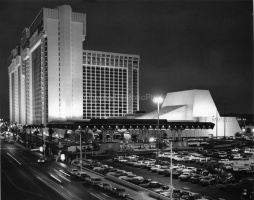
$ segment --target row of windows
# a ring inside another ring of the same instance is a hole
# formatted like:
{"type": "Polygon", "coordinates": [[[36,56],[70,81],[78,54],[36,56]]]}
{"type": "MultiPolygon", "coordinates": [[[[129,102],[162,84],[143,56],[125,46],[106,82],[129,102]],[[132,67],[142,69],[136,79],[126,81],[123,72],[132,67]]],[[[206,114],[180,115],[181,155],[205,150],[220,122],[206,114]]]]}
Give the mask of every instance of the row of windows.
{"type": "Polygon", "coordinates": [[[112,83],[125,82],[128,80],[125,78],[112,79],[112,77],[109,81],[109,79],[102,79],[99,77],[94,78],[92,77],[87,77],[87,79],[82,81],[85,83],[86,82],[95,82],[99,83],[101,82],[105,83],[103,82],[108,83],[112,83]]]}
{"type": "Polygon", "coordinates": [[[99,66],[88,66],[90,65],[86,66],[83,67],[83,71],[89,71],[96,72],[94,71],[100,72],[100,71],[104,72],[103,71],[107,72],[111,71],[109,72],[115,72],[126,73],[127,69],[117,68],[107,68],[99,66]]]}
{"type": "Polygon", "coordinates": [[[112,76],[114,75],[126,77],[127,73],[123,72],[113,71],[95,71],[83,70],[83,76],[95,75],[99,76],[98,75],[104,76],[102,75],[107,76],[112,76]]]}
{"type": "Polygon", "coordinates": [[[122,55],[123,56],[119,55],[105,54],[97,53],[93,53],[83,52],[83,57],[91,57],[95,58],[93,57],[101,58],[99,57],[106,58],[111,58],[120,59],[139,60],[139,58],[137,57],[126,56],[122,55]]]}

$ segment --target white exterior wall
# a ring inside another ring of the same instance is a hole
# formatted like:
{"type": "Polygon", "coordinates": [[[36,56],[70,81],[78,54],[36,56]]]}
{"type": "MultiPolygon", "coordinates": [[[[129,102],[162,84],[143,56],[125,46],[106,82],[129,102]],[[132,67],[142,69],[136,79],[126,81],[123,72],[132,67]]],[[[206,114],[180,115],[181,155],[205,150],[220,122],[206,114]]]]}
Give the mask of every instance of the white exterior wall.
{"type": "Polygon", "coordinates": [[[21,123],[22,122],[18,120],[20,119],[19,117],[21,114],[19,110],[20,109],[19,106],[19,95],[18,88],[20,83],[18,81],[18,70],[20,70],[21,66],[21,56],[16,56],[13,60],[12,58],[12,62],[9,67],[9,84],[10,110],[10,123],[17,122],[17,123],[21,123]],[[14,72],[14,97],[12,94],[13,84],[12,86],[11,76],[14,72]],[[14,107],[15,112],[15,114],[13,117],[12,113],[14,107]],[[14,106],[13,105],[14,103],[14,106]]]}
{"type": "MultiPolygon", "coordinates": [[[[189,107],[185,106],[182,106],[184,107],[181,107],[165,114],[160,116],[160,119],[166,119],[170,121],[188,120],[187,116],[186,115],[186,111],[187,113],[186,109],[189,107]]],[[[158,117],[154,117],[155,120],[158,117]]]]}
{"type": "Polygon", "coordinates": [[[71,111],[72,99],[72,64],[71,60],[72,51],[71,42],[72,38],[71,29],[71,8],[68,6],[62,6],[60,7],[59,8],[59,26],[60,32],[59,30],[60,38],[60,67],[59,71],[60,77],[60,94],[59,98],[60,116],[60,120],[66,120],[67,116],[72,114],[68,111],[71,111]]]}
{"type": "Polygon", "coordinates": [[[83,119],[83,42],[82,42],[85,38],[84,28],[84,24],[79,22],[72,22],[71,26],[72,32],[72,73],[71,71],[72,77],[72,82],[70,83],[70,87],[73,86],[72,89],[72,95],[69,95],[70,98],[72,103],[69,106],[67,119],[83,119]]]}
{"type": "MultiPolygon", "coordinates": [[[[190,121],[196,120],[193,116],[193,110],[194,94],[193,90],[189,90],[191,91],[184,91],[178,92],[168,93],[162,105],[162,107],[169,106],[185,105],[185,109],[183,114],[184,116],[184,120],[192,120],[190,121]]],[[[173,120],[174,116],[170,116],[171,119],[168,120],[173,120]]]]}
{"type": "MultiPolygon", "coordinates": [[[[182,91],[178,92],[168,93],[161,107],[170,106],[183,105],[187,105],[183,107],[179,108],[161,116],[160,115],[160,119],[166,119],[169,121],[183,121],[187,120],[194,121],[207,122],[211,122],[215,124],[214,128],[206,130],[204,129],[188,130],[184,130],[182,134],[183,137],[207,137],[210,133],[214,136],[218,136],[220,137],[225,135],[226,137],[230,136],[234,136],[235,133],[241,131],[240,127],[235,117],[220,117],[214,102],[210,93],[208,90],[190,90],[188,91],[182,91]]],[[[167,132],[172,135],[171,131],[169,129],[167,132]]]]}
{"type": "Polygon", "coordinates": [[[48,45],[48,121],[57,120],[59,120],[60,113],[59,112],[59,66],[58,45],[58,20],[56,19],[51,19],[47,18],[46,21],[46,25],[45,30],[46,28],[45,34],[47,35],[48,45]]]}

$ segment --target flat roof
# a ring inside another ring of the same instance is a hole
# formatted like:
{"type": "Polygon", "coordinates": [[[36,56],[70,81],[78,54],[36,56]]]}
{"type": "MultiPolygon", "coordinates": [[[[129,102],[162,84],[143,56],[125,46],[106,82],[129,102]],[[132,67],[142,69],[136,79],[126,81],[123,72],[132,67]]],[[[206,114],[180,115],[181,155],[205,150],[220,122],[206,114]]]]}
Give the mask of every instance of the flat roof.
{"type": "MultiPolygon", "coordinates": [[[[53,128],[72,129],[76,129],[80,126],[82,129],[87,128],[94,129],[92,128],[103,129],[156,129],[158,125],[158,120],[156,119],[92,119],[88,121],[81,120],[73,121],[65,121],[67,122],[59,121],[54,121],[47,123],[47,127],[53,128]]],[[[164,119],[160,119],[159,122],[159,128],[162,129],[177,129],[175,130],[182,129],[182,130],[189,129],[213,129],[215,125],[214,123],[208,122],[185,121],[168,121],[164,119]]]]}

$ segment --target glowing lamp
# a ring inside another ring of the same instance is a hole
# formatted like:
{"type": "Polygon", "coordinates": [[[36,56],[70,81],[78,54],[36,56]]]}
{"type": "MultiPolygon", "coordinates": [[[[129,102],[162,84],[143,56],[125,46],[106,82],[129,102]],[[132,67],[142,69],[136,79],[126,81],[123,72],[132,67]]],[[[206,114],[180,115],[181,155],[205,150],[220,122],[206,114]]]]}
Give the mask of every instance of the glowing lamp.
{"type": "Polygon", "coordinates": [[[60,160],[61,159],[63,162],[65,159],[65,154],[61,154],[60,160]]]}
{"type": "Polygon", "coordinates": [[[154,97],[153,100],[154,103],[158,103],[159,104],[163,102],[163,98],[159,96],[158,97],[154,97]]]}

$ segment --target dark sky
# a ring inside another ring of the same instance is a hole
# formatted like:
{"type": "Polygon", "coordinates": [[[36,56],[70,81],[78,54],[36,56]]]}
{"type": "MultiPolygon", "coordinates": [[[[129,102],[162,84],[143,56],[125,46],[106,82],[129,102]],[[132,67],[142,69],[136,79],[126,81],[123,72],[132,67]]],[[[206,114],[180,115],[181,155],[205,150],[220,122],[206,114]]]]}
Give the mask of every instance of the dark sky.
{"type": "MultiPolygon", "coordinates": [[[[125,0],[111,1],[103,0],[99,1],[61,0],[15,0],[0,0],[0,23],[1,27],[0,52],[0,118],[5,118],[9,116],[9,103],[7,60],[12,49],[16,47],[20,42],[22,32],[25,27],[29,27],[42,7],[52,8],[65,4],[71,5],[74,12],[86,13],[87,19],[87,34],[83,49],[140,55],[140,95],[144,97],[159,94],[166,95],[166,93],[192,89],[209,89],[222,115],[224,111],[224,103],[226,103],[227,113],[242,113],[253,114],[253,14],[252,0],[183,0],[151,1],[141,0],[129,1],[125,0]]],[[[151,97],[140,101],[140,110],[150,111],[156,109],[156,105],[152,102],[151,97]]]]}

